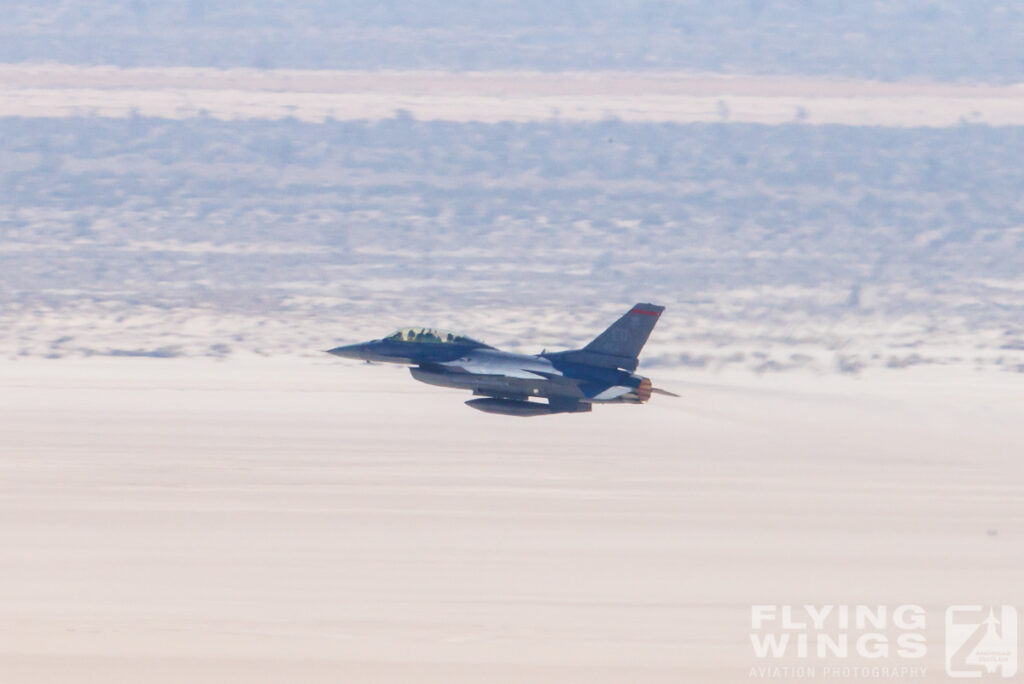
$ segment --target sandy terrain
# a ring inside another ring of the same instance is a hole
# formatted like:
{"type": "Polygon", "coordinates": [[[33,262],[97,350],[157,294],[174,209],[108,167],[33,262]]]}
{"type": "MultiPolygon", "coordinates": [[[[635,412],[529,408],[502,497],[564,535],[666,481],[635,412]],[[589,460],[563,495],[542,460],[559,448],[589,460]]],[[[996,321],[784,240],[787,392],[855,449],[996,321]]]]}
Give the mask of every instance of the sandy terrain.
{"type": "Polygon", "coordinates": [[[948,126],[968,122],[1002,125],[1024,125],[1024,87],[962,84],[865,82],[807,77],[731,76],[685,73],[575,72],[553,73],[519,72],[397,72],[212,69],[174,67],[129,69],[59,65],[0,65],[0,116],[142,116],[184,118],[202,115],[226,120],[293,117],[305,121],[378,119],[403,109],[419,119],[484,122],[549,120],[594,121],[611,118],[635,122],[706,122],[723,121],[774,124],[794,122],[882,126],[948,126]]]}
{"type": "Polygon", "coordinates": [[[942,610],[951,603],[1024,603],[1024,472],[1018,377],[1004,374],[906,372],[843,378],[657,375],[657,382],[684,395],[643,406],[600,407],[589,415],[524,420],[479,414],[460,405],[466,396],[413,383],[404,370],[316,359],[6,361],[0,378],[0,670],[4,683],[53,681],[112,682],[615,682],[746,681],[754,660],[748,637],[751,603],[917,603],[928,610],[927,681],[947,681],[942,671],[942,610]]]}

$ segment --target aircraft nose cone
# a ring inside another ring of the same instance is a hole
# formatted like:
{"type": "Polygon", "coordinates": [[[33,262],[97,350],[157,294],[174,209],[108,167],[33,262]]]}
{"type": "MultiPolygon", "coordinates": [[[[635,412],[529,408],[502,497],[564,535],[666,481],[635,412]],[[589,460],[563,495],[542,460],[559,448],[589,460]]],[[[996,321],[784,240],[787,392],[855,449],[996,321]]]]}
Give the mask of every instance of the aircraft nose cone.
{"type": "Polygon", "coordinates": [[[354,344],[350,345],[341,346],[328,350],[327,353],[344,358],[357,359],[363,359],[364,344],[354,344]]]}

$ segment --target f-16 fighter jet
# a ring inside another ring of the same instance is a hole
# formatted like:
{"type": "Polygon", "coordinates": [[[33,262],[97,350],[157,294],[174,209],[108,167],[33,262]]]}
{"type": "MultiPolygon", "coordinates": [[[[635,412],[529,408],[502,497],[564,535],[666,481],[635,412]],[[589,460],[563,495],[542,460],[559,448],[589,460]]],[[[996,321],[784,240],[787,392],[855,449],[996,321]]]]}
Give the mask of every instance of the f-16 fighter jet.
{"type": "Polygon", "coordinates": [[[430,328],[404,328],[381,339],[330,349],[328,353],[344,358],[409,365],[413,378],[428,384],[471,391],[480,397],[466,402],[468,406],[489,413],[519,416],[530,416],[591,411],[594,403],[645,403],[655,393],[671,396],[679,396],[652,386],[651,380],[635,373],[639,354],[664,309],[650,303],[639,303],[582,349],[528,355],[502,351],[467,336],[430,328]]]}

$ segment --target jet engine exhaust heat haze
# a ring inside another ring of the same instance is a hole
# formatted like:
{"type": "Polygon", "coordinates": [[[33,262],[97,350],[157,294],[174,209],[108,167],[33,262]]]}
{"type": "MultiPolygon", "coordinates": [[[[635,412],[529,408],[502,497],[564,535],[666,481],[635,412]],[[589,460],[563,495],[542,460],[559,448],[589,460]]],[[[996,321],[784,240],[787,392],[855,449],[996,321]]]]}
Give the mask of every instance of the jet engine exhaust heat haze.
{"type": "Polygon", "coordinates": [[[640,353],[665,307],[649,303],[639,303],[582,349],[528,355],[502,351],[464,335],[430,328],[405,328],[380,339],[330,349],[328,353],[344,358],[409,365],[413,378],[427,384],[469,390],[480,397],[466,402],[468,406],[484,412],[520,416],[530,416],[591,411],[593,403],[645,403],[656,393],[671,396],[679,396],[653,386],[650,379],[635,373],[640,353]]]}

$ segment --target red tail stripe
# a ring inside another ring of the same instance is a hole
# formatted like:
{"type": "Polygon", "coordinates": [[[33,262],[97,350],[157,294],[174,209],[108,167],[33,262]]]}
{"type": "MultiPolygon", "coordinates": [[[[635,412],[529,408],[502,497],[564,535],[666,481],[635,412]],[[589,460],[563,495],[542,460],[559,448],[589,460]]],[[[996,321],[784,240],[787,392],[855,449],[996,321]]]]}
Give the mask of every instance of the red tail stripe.
{"type": "Polygon", "coordinates": [[[660,316],[660,312],[643,309],[635,308],[630,311],[631,314],[639,314],[652,316],[656,317],[660,316]]]}

